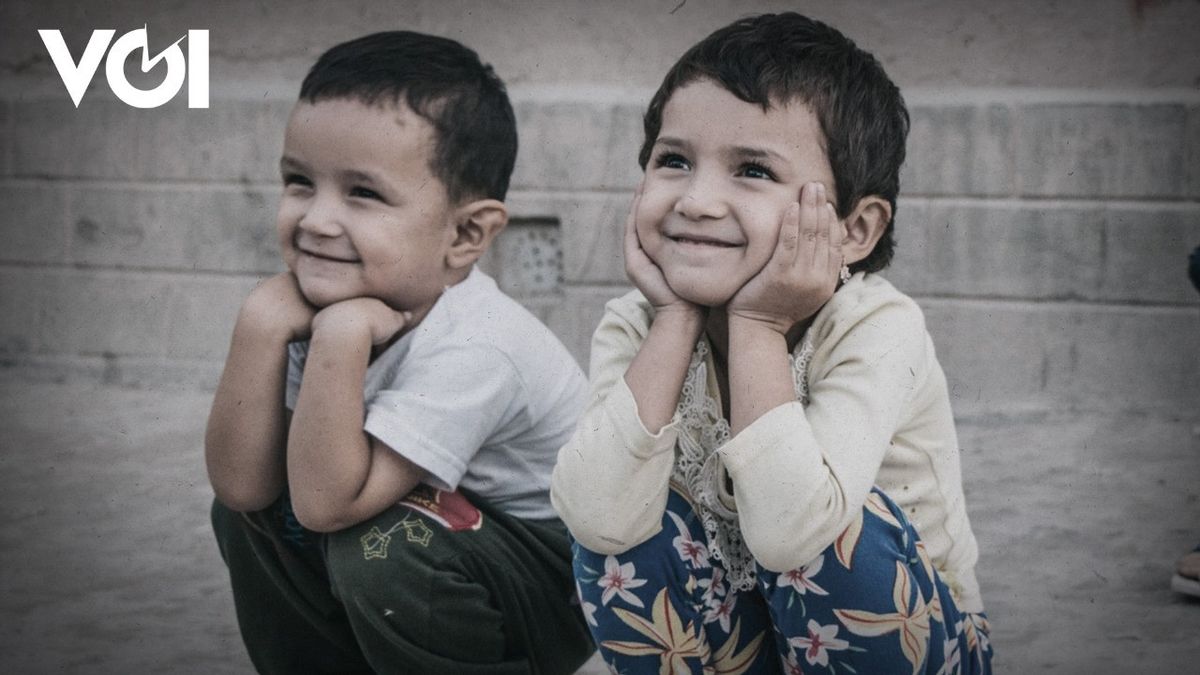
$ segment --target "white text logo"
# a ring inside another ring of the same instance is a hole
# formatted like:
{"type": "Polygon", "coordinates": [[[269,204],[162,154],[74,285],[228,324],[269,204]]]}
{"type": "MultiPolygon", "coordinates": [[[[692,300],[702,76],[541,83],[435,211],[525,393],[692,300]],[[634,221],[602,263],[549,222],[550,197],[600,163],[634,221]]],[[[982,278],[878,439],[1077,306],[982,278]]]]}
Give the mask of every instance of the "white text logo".
{"type": "Polygon", "coordinates": [[[108,50],[116,31],[109,29],[95,30],[78,63],[74,62],[59,30],[42,30],[38,31],[73,102],[77,108],[107,49],[106,76],[113,93],[125,103],[138,108],[156,108],[171,100],[180,90],[186,77],[188,84],[188,108],[208,108],[209,97],[208,30],[189,30],[186,36],[188,53],[186,61],[179,43],[186,38],[182,37],[160,53],[150,59],[146,27],[122,35],[108,50]],[[151,90],[142,90],[132,85],[125,76],[124,65],[127,57],[140,47],[142,51],[142,72],[149,72],[156,64],[165,59],[167,71],[164,81],[151,90]]]}

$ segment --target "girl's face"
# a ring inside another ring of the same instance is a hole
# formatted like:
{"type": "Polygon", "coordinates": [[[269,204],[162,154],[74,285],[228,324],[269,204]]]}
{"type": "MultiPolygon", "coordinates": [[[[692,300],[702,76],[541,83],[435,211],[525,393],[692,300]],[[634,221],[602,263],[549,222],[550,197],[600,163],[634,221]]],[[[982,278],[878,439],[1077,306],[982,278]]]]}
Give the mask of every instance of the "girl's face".
{"type": "Polygon", "coordinates": [[[741,100],[711,80],[701,79],[677,89],[664,107],[661,130],[648,163],[636,223],[639,239],[648,256],[660,267],[669,286],[681,298],[709,308],[724,305],[750,279],[762,269],[774,251],[783,214],[790,204],[798,201],[802,185],[814,181],[822,181],[835,204],[833,179],[817,117],[806,104],[796,101],[784,106],[774,105],[768,110],[741,100]]]}

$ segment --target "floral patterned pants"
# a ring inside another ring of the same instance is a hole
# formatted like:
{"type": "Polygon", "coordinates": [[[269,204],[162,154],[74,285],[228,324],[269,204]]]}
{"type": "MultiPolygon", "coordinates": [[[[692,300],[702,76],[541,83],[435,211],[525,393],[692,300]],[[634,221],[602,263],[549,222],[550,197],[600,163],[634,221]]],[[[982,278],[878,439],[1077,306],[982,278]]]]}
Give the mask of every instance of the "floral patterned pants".
{"type": "Polygon", "coordinates": [[[959,613],[947,588],[934,569],[916,533],[899,508],[879,490],[873,491],[861,516],[833,545],[805,566],[779,575],[756,565],[757,587],[743,592],[729,588],[721,561],[709,555],[703,526],[688,500],[672,487],[660,533],[617,557],[598,554],[574,544],[574,569],[584,615],[606,662],[614,673],[723,673],[842,673],[862,675],[902,673],[991,674],[991,652],[985,615],[959,613]]]}

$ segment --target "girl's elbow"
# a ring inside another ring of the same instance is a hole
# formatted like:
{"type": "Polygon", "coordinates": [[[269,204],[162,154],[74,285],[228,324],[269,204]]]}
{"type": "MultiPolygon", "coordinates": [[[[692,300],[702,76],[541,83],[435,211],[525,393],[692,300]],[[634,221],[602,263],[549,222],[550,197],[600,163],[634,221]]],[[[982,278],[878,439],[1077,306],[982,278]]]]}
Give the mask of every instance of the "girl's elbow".
{"type": "Polygon", "coordinates": [[[743,535],[748,549],[759,565],[771,572],[782,573],[801,567],[809,563],[822,550],[815,548],[804,536],[788,537],[760,535],[744,530],[743,535]]]}
{"type": "Polygon", "coordinates": [[[785,522],[781,517],[773,522],[783,525],[770,528],[743,528],[743,535],[748,549],[758,563],[767,570],[778,573],[782,573],[808,565],[834,543],[837,537],[829,534],[835,530],[832,521],[826,522],[822,519],[807,518],[802,521],[785,522]]]}

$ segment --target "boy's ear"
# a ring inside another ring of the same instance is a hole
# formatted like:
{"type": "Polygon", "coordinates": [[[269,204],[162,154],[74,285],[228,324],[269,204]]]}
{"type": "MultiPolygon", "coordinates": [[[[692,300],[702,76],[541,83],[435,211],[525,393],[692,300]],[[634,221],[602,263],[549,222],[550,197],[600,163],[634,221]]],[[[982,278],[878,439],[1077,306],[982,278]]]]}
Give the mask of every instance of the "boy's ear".
{"type": "Polygon", "coordinates": [[[888,201],[878,196],[870,195],[860,199],[850,214],[844,221],[845,232],[842,248],[845,264],[849,265],[865,259],[873,250],[891,220],[892,208],[888,201]]]}
{"type": "Polygon", "coordinates": [[[464,269],[475,263],[486,251],[494,239],[504,228],[509,220],[505,203],[491,198],[473,201],[462,205],[455,210],[455,237],[447,253],[447,264],[454,269],[464,269]]]}

